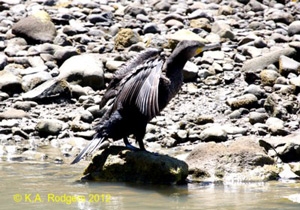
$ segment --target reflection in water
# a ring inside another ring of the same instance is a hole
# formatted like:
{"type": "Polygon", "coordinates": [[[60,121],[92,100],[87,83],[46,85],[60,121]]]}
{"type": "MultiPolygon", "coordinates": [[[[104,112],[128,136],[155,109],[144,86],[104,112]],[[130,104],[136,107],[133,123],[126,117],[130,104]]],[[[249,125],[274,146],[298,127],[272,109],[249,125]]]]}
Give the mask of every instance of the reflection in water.
{"type": "Polygon", "coordinates": [[[117,183],[82,182],[78,181],[86,163],[73,166],[66,164],[57,164],[42,162],[0,162],[0,174],[1,178],[0,185],[0,200],[1,204],[0,209],[64,209],[175,209],[222,209],[226,210],[237,209],[300,209],[299,199],[300,182],[283,182],[251,183],[207,183],[191,184],[180,186],[160,186],[117,183]]]}

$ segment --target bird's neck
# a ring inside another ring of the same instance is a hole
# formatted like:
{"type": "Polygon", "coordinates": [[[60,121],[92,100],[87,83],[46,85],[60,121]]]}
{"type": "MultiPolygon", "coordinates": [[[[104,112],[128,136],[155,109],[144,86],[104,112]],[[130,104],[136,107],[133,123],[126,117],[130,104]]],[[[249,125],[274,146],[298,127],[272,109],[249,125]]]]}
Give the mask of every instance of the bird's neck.
{"type": "Polygon", "coordinates": [[[187,59],[185,55],[180,55],[183,53],[181,53],[175,49],[175,50],[170,56],[167,60],[166,65],[166,75],[169,79],[170,78],[177,75],[182,75],[182,70],[186,63],[188,59],[187,59]]]}

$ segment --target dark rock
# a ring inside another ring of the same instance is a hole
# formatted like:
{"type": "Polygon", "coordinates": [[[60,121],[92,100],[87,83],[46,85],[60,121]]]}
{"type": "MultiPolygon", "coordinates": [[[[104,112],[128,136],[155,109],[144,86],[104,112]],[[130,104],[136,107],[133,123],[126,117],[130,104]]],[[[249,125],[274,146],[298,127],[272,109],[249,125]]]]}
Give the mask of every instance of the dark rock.
{"type": "Polygon", "coordinates": [[[153,154],[148,152],[140,151],[131,151],[123,147],[112,146],[103,151],[101,154],[94,157],[92,162],[85,171],[84,174],[87,175],[84,179],[103,181],[110,181],[142,183],[161,184],[169,184],[184,183],[188,173],[188,167],[186,163],[166,155],[153,154]]]}

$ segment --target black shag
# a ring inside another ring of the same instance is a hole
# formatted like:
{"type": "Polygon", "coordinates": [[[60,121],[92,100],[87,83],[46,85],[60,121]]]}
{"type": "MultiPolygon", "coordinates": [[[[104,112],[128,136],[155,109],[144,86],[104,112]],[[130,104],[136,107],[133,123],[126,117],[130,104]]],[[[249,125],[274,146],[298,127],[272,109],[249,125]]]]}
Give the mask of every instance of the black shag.
{"type": "Polygon", "coordinates": [[[205,50],[217,46],[215,45],[206,45],[198,41],[189,41],[185,40],[178,43],[176,47],[171,54],[166,60],[161,55],[161,50],[153,49],[149,49],[142,52],[128,62],[116,72],[105,93],[100,104],[100,109],[105,106],[109,107],[102,118],[96,128],[96,133],[90,144],[83,149],[79,155],[75,158],[71,164],[77,163],[87,154],[91,153],[96,149],[98,149],[103,141],[108,138],[115,140],[123,139],[126,147],[135,150],[139,149],[132,146],[128,140],[128,136],[133,134],[138,142],[140,150],[145,150],[143,139],[145,135],[147,123],[164,109],[170,100],[177,94],[181,87],[183,82],[183,77],[182,70],[186,63],[189,59],[205,50]]]}

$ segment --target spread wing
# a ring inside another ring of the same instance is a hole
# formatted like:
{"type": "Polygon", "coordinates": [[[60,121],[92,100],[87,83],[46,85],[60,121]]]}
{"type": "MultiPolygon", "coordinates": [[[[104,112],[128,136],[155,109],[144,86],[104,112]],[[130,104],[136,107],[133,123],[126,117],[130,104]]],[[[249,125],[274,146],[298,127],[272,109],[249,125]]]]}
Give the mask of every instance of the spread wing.
{"type": "Polygon", "coordinates": [[[117,96],[118,93],[124,82],[124,78],[128,78],[132,74],[136,73],[137,70],[140,70],[139,67],[149,60],[152,60],[158,57],[161,51],[157,49],[151,48],[148,49],[140,53],[132,59],[127,62],[117,71],[116,72],[107,89],[100,103],[100,108],[102,108],[107,104],[110,99],[112,99],[117,96]]]}
{"type": "Polygon", "coordinates": [[[120,106],[129,108],[133,107],[137,107],[142,114],[146,116],[149,120],[159,114],[158,95],[158,89],[160,77],[164,61],[157,57],[157,58],[148,59],[147,61],[140,65],[136,66],[134,70],[132,70],[131,74],[127,74],[119,83],[119,88],[114,99],[112,109],[111,107],[110,113],[119,108],[120,106]]]}

